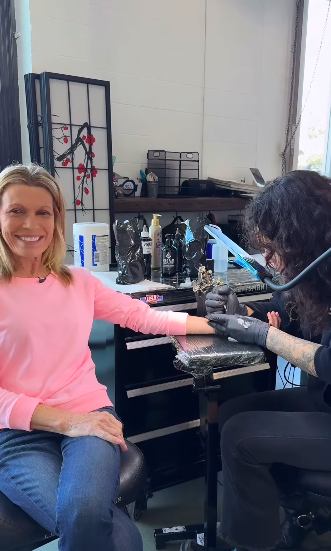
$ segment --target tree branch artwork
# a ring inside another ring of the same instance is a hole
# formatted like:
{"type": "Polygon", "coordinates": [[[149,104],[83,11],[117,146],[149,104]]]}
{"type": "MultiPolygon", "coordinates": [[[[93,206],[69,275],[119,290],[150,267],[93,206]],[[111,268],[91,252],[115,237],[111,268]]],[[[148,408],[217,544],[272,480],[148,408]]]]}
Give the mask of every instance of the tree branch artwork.
{"type": "MultiPolygon", "coordinates": [[[[66,167],[72,162],[74,167],[75,154],[79,148],[83,148],[84,154],[84,159],[82,164],[81,162],[75,170],[76,172],[76,181],[79,182],[74,200],[76,206],[80,207],[83,212],[85,212],[84,198],[90,194],[90,183],[92,183],[97,176],[98,172],[93,163],[94,163],[95,154],[92,149],[96,140],[91,131],[91,127],[86,121],[78,130],[75,140],[69,148],[61,154],[58,154],[54,149],[54,160],[58,162],[62,162],[62,166],[66,167]]],[[[67,144],[69,140],[69,135],[65,134],[68,130],[68,126],[65,125],[53,130],[53,145],[55,140],[62,144],[67,144]],[[54,130],[58,130],[63,133],[59,136],[54,136],[54,130]]]]}

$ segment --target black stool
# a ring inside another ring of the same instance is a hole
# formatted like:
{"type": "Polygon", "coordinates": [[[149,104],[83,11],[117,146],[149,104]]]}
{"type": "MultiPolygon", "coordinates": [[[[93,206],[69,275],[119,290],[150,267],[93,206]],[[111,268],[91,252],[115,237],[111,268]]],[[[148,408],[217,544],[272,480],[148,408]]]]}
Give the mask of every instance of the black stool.
{"type": "MultiPolygon", "coordinates": [[[[331,464],[330,467],[330,472],[312,471],[299,469],[282,465],[275,465],[272,470],[277,485],[280,491],[281,497],[280,503],[285,510],[287,523],[299,529],[299,536],[301,540],[296,543],[296,547],[301,546],[309,533],[315,532],[318,536],[331,532],[331,464]]],[[[322,549],[331,549],[331,533],[330,536],[330,546],[322,549]]]]}
{"type": "MultiPolygon", "coordinates": [[[[11,502],[5,495],[0,492],[0,551],[33,551],[58,537],[48,533],[22,510],[11,502]]],[[[119,495],[117,501],[117,506],[127,512],[126,507],[131,503],[140,501],[145,499],[145,494],[147,479],[147,471],[145,461],[142,452],[133,444],[126,441],[128,448],[127,452],[121,454],[121,470],[119,495]]]]}

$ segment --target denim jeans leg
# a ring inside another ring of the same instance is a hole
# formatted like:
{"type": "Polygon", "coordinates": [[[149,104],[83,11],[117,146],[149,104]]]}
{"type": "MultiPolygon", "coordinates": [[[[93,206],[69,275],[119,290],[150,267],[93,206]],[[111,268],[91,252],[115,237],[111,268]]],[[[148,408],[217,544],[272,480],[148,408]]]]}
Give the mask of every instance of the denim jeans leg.
{"type": "MultiPolygon", "coordinates": [[[[30,432],[5,429],[0,431],[0,489],[12,502],[16,504],[44,528],[60,537],[59,543],[61,551],[132,551],[142,551],[143,547],[140,534],[134,523],[115,506],[118,491],[120,470],[120,448],[96,437],[69,438],[58,434],[41,431],[30,432]]],[[[116,415],[112,408],[101,408],[111,413],[116,415]]]]}
{"type": "Polygon", "coordinates": [[[62,456],[60,446],[61,435],[40,431],[27,432],[19,430],[3,429],[0,433],[0,489],[13,503],[17,505],[46,530],[52,533],[56,534],[56,507],[58,482],[62,463],[62,456]]]}
{"type": "Polygon", "coordinates": [[[117,509],[115,505],[118,493],[120,473],[120,447],[95,437],[88,437],[74,438],[64,437],[61,445],[63,456],[63,462],[58,489],[57,512],[57,530],[60,534],[59,551],[73,551],[79,549],[79,551],[132,551],[142,551],[141,537],[133,522],[117,509]]]}

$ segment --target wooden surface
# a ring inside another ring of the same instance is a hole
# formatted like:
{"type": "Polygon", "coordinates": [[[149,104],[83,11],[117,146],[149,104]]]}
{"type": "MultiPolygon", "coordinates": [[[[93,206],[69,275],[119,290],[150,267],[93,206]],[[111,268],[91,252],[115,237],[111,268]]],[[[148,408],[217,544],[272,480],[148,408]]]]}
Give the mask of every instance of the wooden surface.
{"type": "Polygon", "coordinates": [[[114,199],[114,205],[115,213],[129,213],[146,212],[157,213],[162,212],[197,211],[208,211],[241,210],[245,208],[249,200],[240,198],[203,197],[197,198],[185,198],[181,197],[175,198],[142,198],[132,198],[114,199]]]}

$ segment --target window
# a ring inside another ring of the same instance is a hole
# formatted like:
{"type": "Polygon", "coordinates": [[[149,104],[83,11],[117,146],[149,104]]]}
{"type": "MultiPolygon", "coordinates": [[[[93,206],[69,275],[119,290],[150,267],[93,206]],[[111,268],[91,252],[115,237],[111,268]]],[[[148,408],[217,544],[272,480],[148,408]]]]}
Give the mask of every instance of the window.
{"type": "Polygon", "coordinates": [[[309,0],[307,14],[307,32],[305,40],[305,55],[303,71],[302,114],[300,129],[298,159],[297,165],[299,169],[305,169],[316,170],[331,176],[331,139],[330,118],[331,96],[331,11],[330,0],[309,0]]]}

